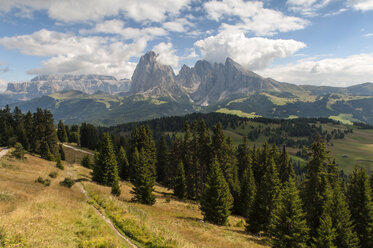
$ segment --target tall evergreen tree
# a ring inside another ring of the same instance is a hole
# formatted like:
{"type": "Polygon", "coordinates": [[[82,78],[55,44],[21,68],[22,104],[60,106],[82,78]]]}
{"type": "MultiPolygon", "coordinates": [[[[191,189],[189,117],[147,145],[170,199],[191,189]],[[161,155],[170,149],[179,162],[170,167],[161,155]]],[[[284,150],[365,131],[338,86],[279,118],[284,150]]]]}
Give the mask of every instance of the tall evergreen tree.
{"type": "Polygon", "coordinates": [[[132,192],[135,196],[134,199],[138,202],[144,204],[153,205],[155,202],[155,197],[153,193],[153,189],[155,181],[155,175],[152,166],[149,161],[148,157],[145,153],[144,147],[141,149],[140,153],[137,152],[137,148],[135,148],[133,161],[134,163],[135,173],[133,183],[134,187],[132,192]]]}
{"type": "Polygon", "coordinates": [[[182,200],[186,198],[187,194],[187,187],[185,173],[183,163],[181,160],[178,164],[177,173],[177,175],[174,180],[174,193],[178,198],[182,200]]]}
{"type": "Polygon", "coordinates": [[[266,170],[259,188],[258,188],[252,211],[249,216],[247,223],[246,230],[252,233],[258,233],[261,231],[267,231],[270,221],[270,217],[274,207],[277,199],[279,195],[280,185],[280,181],[278,177],[278,172],[272,156],[271,158],[267,160],[267,165],[265,165],[266,170]]]}
{"type": "Polygon", "coordinates": [[[307,219],[308,224],[310,228],[310,233],[311,237],[317,236],[316,230],[319,226],[320,218],[322,214],[324,203],[325,191],[325,184],[328,180],[327,168],[329,167],[330,162],[329,158],[328,153],[325,147],[325,143],[321,141],[321,138],[318,138],[312,145],[310,151],[311,160],[309,162],[306,167],[307,171],[305,182],[303,195],[307,219]]]}
{"type": "Polygon", "coordinates": [[[255,181],[250,163],[247,168],[243,171],[243,174],[241,180],[240,201],[240,205],[239,214],[245,217],[248,217],[250,213],[254,203],[256,194],[256,186],[255,181]]]}
{"type": "Polygon", "coordinates": [[[169,168],[168,164],[169,160],[169,155],[168,146],[166,140],[164,136],[161,136],[161,138],[158,145],[157,152],[157,161],[156,165],[157,171],[157,181],[163,184],[166,184],[168,179],[167,176],[168,175],[167,171],[169,168]]]}
{"type": "Polygon", "coordinates": [[[244,136],[243,140],[243,144],[239,146],[237,151],[238,169],[238,175],[240,176],[240,180],[243,175],[244,175],[244,171],[250,166],[251,168],[252,164],[252,158],[247,136],[244,136]]]}
{"type": "Polygon", "coordinates": [[[308,235],[309,230],[302,207],[302,203],[300,198],[298,189],[297,189],[294,177],[290,176],[281,190],[279,198],[272,213],[269,229],[270,234],[273,236],[273,248],[303,248],[307,247],[308,235]]]}
{"type": "Polygon", "coordinates": [[[67,142],[68,140],[67,136],[66,131],[65,125],[63,123],[61,119],[58,124],[57,134],[59,141],[63,143],[63,142],[67,142]]]}
{"type": "MultiPolygon", "coordinates": [[[[110,137],[108,134],[104,134],[102,142],[100,151],[97,162],[100,169],[101,174],[99,183],[102,183],[103,185],[112,186],[114,180],[117,180],[118,176],[117,162],[110,137]]],[[[94,170],[96,167],[95,165],[94,170]]]]}
{"type": "Polygon", "coordinates": [[[233,202],[233,199],[229,190],[229,187],[222,173],[218,160],[214,158],[209,170],[207,181],[204,188],[204,191],[201,197],[201,210],[204,217],[204,220],[218,225],[225,225],[227,222],[233,202]]]}
{"type": "Polygon", "coordinates": [[[292,164],[289,158],[289,156],[287,152],[286,147],[287,146],[283,145],[282,150],[279,156],[278,163],[279,173],[279,177],[281,181],[283,183],[289,180],[289,178],[294,172],[292,164]]]}
{"type": "Polygon", "coordinates": [[[196,163],[198,166],[196,173],[198,173],[199,174],[195,177],[198,178],[198,194],[201,195],[204,190],[204,186],[206,181],[207,181],[207,176],[211,159],[211,141],[209,132],[206,126],[206,122],[202,119],[199,124],[198,126],[197,135],[197,142],[198,144],[197,149],[197,153],[198,161],[197,159],[196,163]]]}
{"type": "Polygon", "coordinates": [[[369,183],[368,177],[364,168],[360,168],[355,166],[354,170],[350,178],[348,185],[348,190],[347,194],[353,222],[355,226],[355,230],[357,234],[359,239],[360,245],[363,248],[373,247],[373,205],[371,197],[371,189],[369,183]]]}
{"type": "Polygon", "coordinates": [[[61,144],[59,144],[59,151],[61,159],[61,160],[65,161],[66,158],[65,153],[63,147],[63,145],[61,144]]]}
{"type": "Polygon", "coordinates": [[[128,161],[126,152],[122,146],[121,145],[118,155],[118,169],[120,178],[124,180],[128,180],[129,176],[129,163],[128,161]]]}

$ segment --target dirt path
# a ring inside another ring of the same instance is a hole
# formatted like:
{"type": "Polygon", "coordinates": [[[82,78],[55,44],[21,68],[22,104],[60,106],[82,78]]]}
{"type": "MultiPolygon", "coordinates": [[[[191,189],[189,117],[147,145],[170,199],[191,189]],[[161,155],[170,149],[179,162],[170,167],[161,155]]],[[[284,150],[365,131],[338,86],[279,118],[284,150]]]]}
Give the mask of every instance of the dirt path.
{"type": "Polygon", "coordinates": [[[80,152],[94,156],[94,153],[90,152],[77,148],[76,147],[65,144],[63,144],[63,146],[74,150],[80,152]]]}
{"type": "MultiPolygon", "coordinates": [[[[102,212],[93,205],[90,204],[90,205],[97,213],[109,226],[116,234],[118,236],[124,240],[130,248],[138,248],[132,241],[120,233],[119,231],[114,225],[110,219],[105,216],[102,212]]],[[[88,201],[89,197],[88,193],[87,192],[84,188],[81,182],[78,182],[77,184],[81,192],[84,194],[86,201],[88,201]]],[[[75,171],[71,171],[71,170],[66,173],[70,176],[72,176],[72,178],[76,179],[76,175],[75,171]]],[[[79,151],[81,150],[79,149],[78,149],[79,151]]],[[[72,168],[71,168],[72,170],[74,169],[72,168]]]]}
{"type": "Polygon", "coordinates": [[[6,149],[8,148],[1,150],[0,153],[0,159],[8,153],[10,149],[6,149]]]}

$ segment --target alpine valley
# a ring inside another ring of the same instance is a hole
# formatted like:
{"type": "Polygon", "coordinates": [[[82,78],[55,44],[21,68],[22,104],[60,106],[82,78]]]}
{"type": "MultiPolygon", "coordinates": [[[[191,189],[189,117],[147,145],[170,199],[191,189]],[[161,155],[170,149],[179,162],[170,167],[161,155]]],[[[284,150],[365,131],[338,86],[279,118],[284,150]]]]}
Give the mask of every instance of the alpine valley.
{"type": "Polygon", "coordinates": [[[35,111],[37,107],[50,109],[57,120],[62,120],[67,124],[86,122],[107,126],[126,122],[139,121],[165,116],[182,115],[194,112],[218,112],[238,115],[244,117],[293,118],[302,117],[325,117],[333,119],[349,124],[353,122],[373,123],[373,83],[366,83],[345,88],[339,87],[296,85],[277,81],[270,78],[264,78],[257,74],[244,68],[228,57],[224,63],[211,63],[205,60],[197,61],[194,67],[183,66],[176,76],[171,66],[160,63],[157,59],[157,54],[151,51],[141,57],[134,72],[131,80],[124,79],[118,80],[112,76],[92,75],[43,75],[35,77],[31,82],[19,83],[9,83],[6,91],[0,97],[2,106],[8,104],[12,107],[18,106],[22,111],[35,111]]]}

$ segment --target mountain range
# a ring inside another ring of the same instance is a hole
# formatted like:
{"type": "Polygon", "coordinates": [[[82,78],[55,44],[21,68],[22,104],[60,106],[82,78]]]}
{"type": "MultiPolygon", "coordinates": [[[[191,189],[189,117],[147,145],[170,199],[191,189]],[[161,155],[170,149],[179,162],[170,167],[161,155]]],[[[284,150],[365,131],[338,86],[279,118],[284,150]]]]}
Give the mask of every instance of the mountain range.
{"type": "Polygon", "coordinates": [[[160,63],[156,53],[150,51],[141,57],[132,76],[131,80],[126,79],[118,80],[111,76],[91,75],[49,75],[39,76],[28,82],[19,84],[9,83],[6,92],[0,96],[0,105],[9,104],[20,107],[24,111],[34,111],[36,107],[50,108],[56,119],[61,119],[68,123],[76,123],[84,121],[102,125],[109,125],[171,115],[181,115],[193,112],[223,112],[248,117],[262,116],[276,118],[317,117],[327,117],[347,123],[358,122],[373,123],[373,83],[368,83],[346,87],[337,87],[296,85],[277,81],[270,78],[264,78],[257,74],[246,69],[228,57],[224,63],[211,63],[205,60],[198,60],[193,67],[184,65],[176,76],[171,66],[160,63]]]}

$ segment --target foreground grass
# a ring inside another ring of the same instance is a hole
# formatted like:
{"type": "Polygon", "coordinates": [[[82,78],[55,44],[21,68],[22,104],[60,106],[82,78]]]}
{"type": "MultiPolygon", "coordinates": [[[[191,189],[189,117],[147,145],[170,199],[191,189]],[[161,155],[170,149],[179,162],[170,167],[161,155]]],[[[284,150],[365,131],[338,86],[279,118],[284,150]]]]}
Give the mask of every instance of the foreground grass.
{"type": "Polygon", "coordinates": [[[85,188],[89,193],[92,203],[109,217],[120,231],[124,234],[129,237],[142,247],[208,247],[220,248],[239,247],[266,247],[267,240],[250,236],[244,232],[244,221],[242,218],[231,216],[229,220],[229,225],[222,227],[203,222],[201,213],[197,204],[190,202],[182,202],[170,197],[172,192],[160,186],[155,186],[156,202],[154,206],[148,206],[132,202],[131,184],[127,182],[121,182],[121,189],[122,193],[119,198],[110,196],[110,188],[98,185],[90,181],[90,170],[77,166],[85,188]]]}
{"type": "Polygon", "coordinates": [[[65,164],[65,170],[62,171],[55,168],[55,163],[49,162],[30,155],[26,155],[26,161],[15,160],[9,157],[5,157],[0,160],[0,247],[126,247],[122,240],[118,238],[106,224],[97,214],[85,201],[84,197],[79,190],[76,185],[70,189],[60,186],[59,182],[69,174],[69,166],[65,164]],[[51,185],[48,187],[34,181],[39,177],[51,179],[51,185]],[[47,175],[54,171],[58,172],[57,178],[51,178],[47,175]]]}

